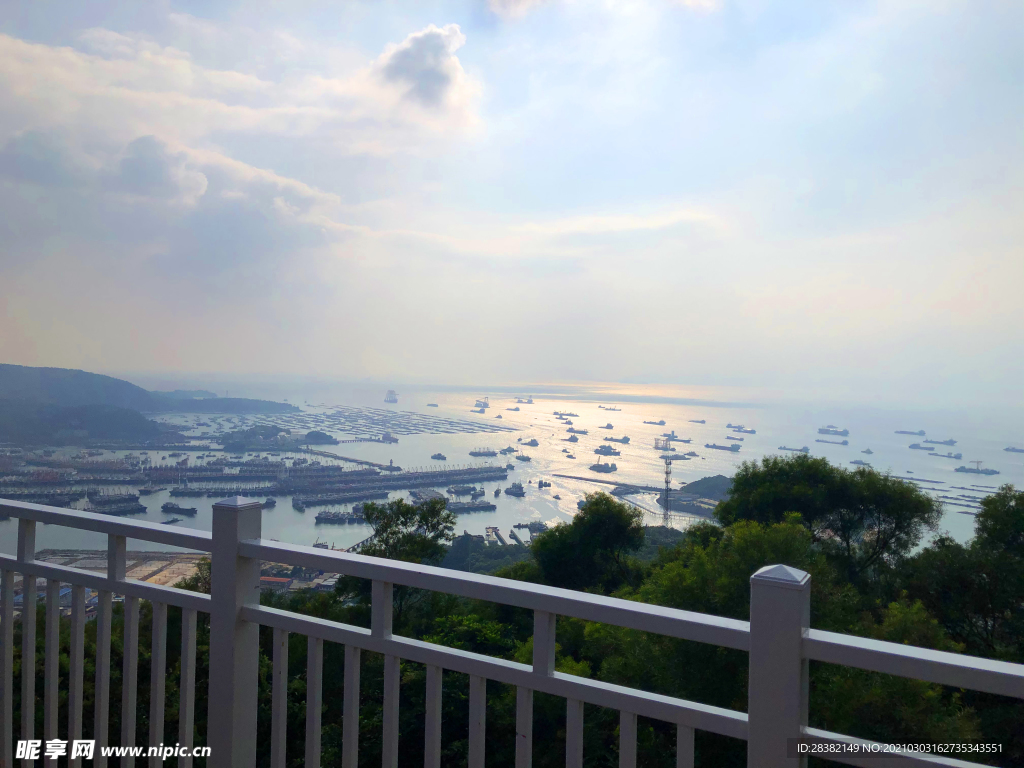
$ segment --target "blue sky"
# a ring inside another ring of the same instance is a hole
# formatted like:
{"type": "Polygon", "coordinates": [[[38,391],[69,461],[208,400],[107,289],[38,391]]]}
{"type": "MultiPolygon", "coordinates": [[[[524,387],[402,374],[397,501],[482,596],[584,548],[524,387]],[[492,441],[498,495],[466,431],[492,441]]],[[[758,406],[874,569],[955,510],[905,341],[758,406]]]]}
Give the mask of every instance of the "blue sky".
{"type": "Polygon", "coordinates": [[[473,383],[610,380],[768,388],[815,396],[963,403],[979,397],[1017,405],[1024,372],[1024,53],[1024,7],[1015,2],[854,2],[483,0],[457,3],[20,3],[0,11],[0,328],[3,361],[115,372],[267,374],[473,383]]]}

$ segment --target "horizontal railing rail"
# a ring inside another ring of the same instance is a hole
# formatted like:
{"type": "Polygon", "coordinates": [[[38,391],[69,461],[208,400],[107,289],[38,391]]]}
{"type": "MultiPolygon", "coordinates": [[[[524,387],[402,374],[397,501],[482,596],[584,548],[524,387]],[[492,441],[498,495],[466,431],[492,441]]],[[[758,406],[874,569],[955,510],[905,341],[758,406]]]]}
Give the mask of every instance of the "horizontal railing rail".
{"type": "MultiPolygon", "coordinates": [[[[58,625],[60,584],[72,584],[67,736],[82,733],[84,589],[98,591],[95,727],[98,746],[108,740],[111,594],[125,595],[122,745],[134,745],[140,599],[153,603],[153,617],[149,744],[163,742],[167,606],[183,610],[179,743],[193,745],[196,615],[210,614],[209,734],[213,765],[250,768],[255,764],[260,625],[273,630],[272,721],[269,737],[272,768],[284,768],[291,756],[286,755],[289,634],[307,637],[305,767],[319,768],[321,756],[322,680],[325,641],[345,646],[341,767],[358,766],[360,662],[362,651],[384,655],[383,767],[398,766],[398,708],[402,660],[426,666],[425,766],[439,768],[441,755],[443,672],[469,675],[469,767],[483,767],[487,679],[516,687],[516,767],[526,768],[532,764],[533,693],[537,691],[566,699],[566,766],[580,768],[583,760],[583,705],[591,704],[619,711],[619,768],[635,767],[638,715],[676,725],[677,767],[692,768],[694,735],[697,729],[748,741],[749,768],[804,765],[787,751],[789,739],[875,751],[881,744],[808,727],[808,663],[816,661],[1024,699],[1024,665],[962,655],[810,629],[810,576],[787,566],[768,566],[751,577],[750,622],[551,587],[262,539],[260,503],[234,498],[214,505],[213,532],[189,531],[95,514],[0,500],[0,510],[19,519],[18,555],[0,555],[0,768],[12,765],[14,574],[22,574],[23,607],[36,603],[36,579],[46,579],[46,609],[43,736],[57,738],[58,625]],[[555,671],[555,642],[558,615],[744,651],[749,660],[747,713],[555,671]],[[394,635],[392,628],[394,585],[406,586],[531,610],[534,617],[532,665],[394,635]],[[368,629],[259,604],[260,566],[267,561],[365,579],[371,582],[371,625],[368,629]],[[211,595],[126,578],[126,540],[130,538],[211,553],[211,595]],[[108,535],[107,574],[35,560],[35,523],[61,525],[108,535]]],[[[857,755],[831,753],[827,759],[847,765],[963,768],[980,765],[947,755],[919,754],[857,755]]],[[[35,612],[22,610],[23,664],[35,665],[35,612]]],[[[29,739],[35,731],[35,708],[22,708],[21,735],[29,739]]],[[[22,675],[22,701],[36,701],[34,675],[22,675]]]]}
{"type": "Polygon", "coordinates": [[[412,587],[517,607],[544,611],[554,614],[650,632],[656,634],[722,646],[745,651],[749,649],[749,622],[593,594],[436,567],[383,559],[334,550],[328,550],[267,540],[248,540],[239,543],[239,554],[246,557],[412,587]]]}

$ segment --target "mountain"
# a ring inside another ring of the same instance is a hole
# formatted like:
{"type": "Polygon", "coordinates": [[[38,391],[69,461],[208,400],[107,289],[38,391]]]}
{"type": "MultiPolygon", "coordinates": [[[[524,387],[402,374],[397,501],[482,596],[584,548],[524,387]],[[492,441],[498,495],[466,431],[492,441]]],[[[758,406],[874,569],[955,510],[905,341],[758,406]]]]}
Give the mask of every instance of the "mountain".
{"type": "Polygon", "coordinates": [[[721,475],[707,477],[689,483],[680,489],[680,493],[692,494],[703,498],[717,501],[721,501],[730,493],[732,485],[732,479],[721,475]]]}
{"type": "Polygon", "coordinates": [[[64,407],[91,405],[103,405],[124,408],[143,413],[167,413],[171,412],[240,414],[249,413],[267,414],[296,412],[301,410],[289,404],[242,398],[218,398],[214,393],[202,391],[151,392],[124,380],[80,370],[0,364],[0,400],[41,403],[64,407]]]}
{"type": "Polygon", "coordinates": [[[158,409],[157,402],[152,393],[126,381],[107,376],[79,370],[0,364],[0,399],[38,402],[60,406],[107,405],[143,412],[150,412],[158,409]]]}
{"type": "Polygon", "coordinates": [[[168,435],[158,425],[135,410],[102,404],[64,406],[21,400],[0,400],[0,443],[13,443],[21,445],[82,445],[85,441],[108,440],[123,440],[135,443],[157,440],[168,435]]]}

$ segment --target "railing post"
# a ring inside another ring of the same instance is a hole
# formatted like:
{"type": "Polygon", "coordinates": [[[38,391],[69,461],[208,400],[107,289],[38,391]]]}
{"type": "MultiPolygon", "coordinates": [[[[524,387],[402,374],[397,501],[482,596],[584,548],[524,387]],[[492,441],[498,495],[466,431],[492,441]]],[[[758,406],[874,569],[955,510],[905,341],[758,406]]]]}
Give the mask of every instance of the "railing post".
{"type": "Polygon", "coordinates": [[[806,759],[788,756],[787,739],[800,737],[801,727],[807,725],[808,689],[808,664],[802,653],[802,638],[809,627],[810,609],[810,575],[786,565],[771,565],[760,569],[751,578],[750,633],[748,700],[748,768],[804,768],[806,759]]]}
{"type": "Polygon", "coordinates": [[[234,497],[216,503],[213,508],[211,555],[211,621],[208,738],[212,762],[224,768],[250,768],[256,761],[257,699],[258,687],[259,637],[257,625],[241,620],[239,613],[243,606],[258,605],[260,561],[239,556],[238,547],[239,541],[261,538],[261,504],[256,500],[234,497]]]}

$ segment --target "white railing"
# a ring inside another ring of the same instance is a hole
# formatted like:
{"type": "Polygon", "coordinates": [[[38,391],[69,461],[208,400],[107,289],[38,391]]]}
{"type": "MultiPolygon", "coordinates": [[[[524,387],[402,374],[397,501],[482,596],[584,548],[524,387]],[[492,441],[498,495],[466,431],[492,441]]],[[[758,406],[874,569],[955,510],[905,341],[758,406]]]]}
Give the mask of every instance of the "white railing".
{"type": "MultiPolygon", "coordinates": [[[[183,608],[179,743],[191,747],[195,688],[195,612],[210,612],[209,765],[251,768],[256,760],[259,626],[273,627],[271,766],[285,767],[289,633],[308,637],[305,766],[320,767],[323,642],[345,645],[342,767],[356,768],[358,762],[360,653],[364,650],[384,655],[383,767],[397,768],[400,659],[426,665],[425,750],[427,768],[440,767],[444,670],[470,675],[469,766],[484,766],[486,680],[499,681],[517,687],[515,765],[524,768],[532,763],[533,692],[542,692],[566,698],[566,765],[583,766],[583,704],[588,703],[620,711],[619,766],[635,767],[638,715],[676,724],[678,766],[692,766],[695,729],[748,740],[748,768],[777,768],[804,764],[789,753],[791,739],[870,746],[871,742],[808,727],[808,662],[814,660],[1024,699],[1024,666],[809,629],[810,581],[807,574],[785,566],[767,566],[752,576],[750,622],[489,577],[261,539],[261,506],[252,500],[234,499],[215,504],[212,534],[2,500],[0,510],[19,519],[18,556],[1,555],[0,620],[0,767],[12,766],[13,574],[48,578],[43,735],[57,738],[57,614],[60,583],[73,585],[68,739],[82,732],[84,588],[98,590],[95,732],[98,744],[108,743],[111,594],[126,595],[125,646],[121,745],[133,745],[139,599],[153,602],[153,653],[149,744],[162,743],[167,605],[183,608]],[[556,616],[572,617],[741,650],[749,653],[748,712],[734,711],[554,671],[556,616]],[[392,586],[402,585],[534,610],[533,661],[528,665],[406,638],[392,633],[392,586]],[[333,572],[372,581],[371,627],[367,629],[259,605],[259,573],[262,560],[333,572]],[[212,595],[208,596],[125,579],[125,541],[128,537],[212,553],[212,595]],[[107,576],[34,561],[34,532],[39,522],[107,533],[111,545],[107,576]]],[[[862,766],[970,766],[974,764],[939,755],[894,755],[884,758],[834,755],[834,761],[862,766]]],[[[35,612],[22,610],[25,663],[34,663],[35,612]]],[[[22,675],[22,701],[35,701],[34,675],[22,675]]],[[[35,733],[34,711],[23,707],[22,735],[35,733]]],[[[35,578],[25,578],[24,606],[35,605],[35,578]]]]}

